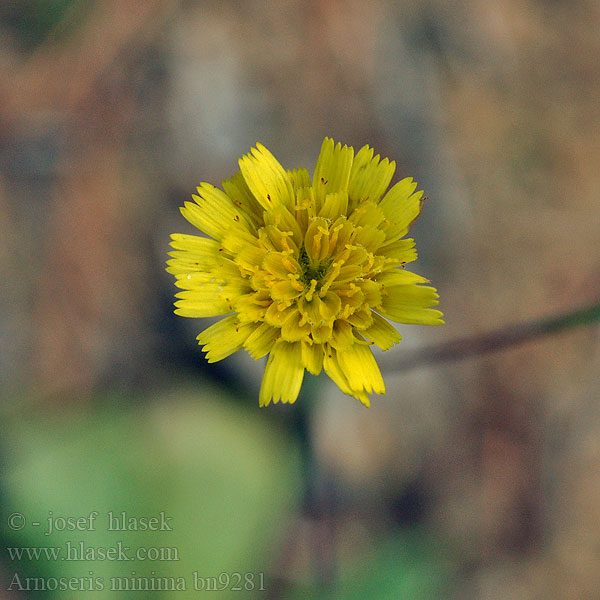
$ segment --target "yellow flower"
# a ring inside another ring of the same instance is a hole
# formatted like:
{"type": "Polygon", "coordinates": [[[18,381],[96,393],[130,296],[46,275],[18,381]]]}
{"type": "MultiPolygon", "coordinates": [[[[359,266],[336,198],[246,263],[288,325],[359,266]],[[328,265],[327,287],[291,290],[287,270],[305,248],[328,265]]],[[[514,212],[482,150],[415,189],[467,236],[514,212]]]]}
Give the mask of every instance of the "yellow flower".
{"type": "Polygon", "coordinates": [[[422,209],[422,192],[415,192],[417,185],[411,178],[402,179],[385,194],[395,170],[395,163],[382,159],[366,145],[354,156],[354,149],[325,138],[311,182],[307,169],[286,170],[261,143],[239,161],[240,171],[222,184],[223,191],[203,182],[191,201],[180,210],[189,222],[210,237],[173,233],[168,271],[175,276],[178,288],[175,314],[187,317],[209,317],[230,314],[202,332],[197,338],[210,362],[216,362],[244,347],[256,360],[269,354],[258,401],[262,407],[272,402],[294,402],[299,394],[305,369],[316,375],[323,369],[342,391],[369,406],[369,393],[385,394],[385,384],[369,345],[387,350],[402,338],[388,320],[407,324],[442,325],[442,312],[431,308],[439,303],[435,288],[423,285],[428,280],[402,268],[417,257],[413,239],[402,239],[422,209]]]}

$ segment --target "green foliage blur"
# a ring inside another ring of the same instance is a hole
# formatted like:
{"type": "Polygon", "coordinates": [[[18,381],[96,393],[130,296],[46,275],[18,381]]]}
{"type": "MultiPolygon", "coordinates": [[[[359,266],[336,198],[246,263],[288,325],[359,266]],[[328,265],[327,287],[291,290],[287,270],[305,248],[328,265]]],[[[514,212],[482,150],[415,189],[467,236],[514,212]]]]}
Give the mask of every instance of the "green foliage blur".
{"type": "MultiPolygon", "coordinates": [[[[62,547],[61,556],[55,560],[8,560],[4,550],[5,568],[20,577],[65,578],[102,578],[105,590],[94,591],[93,598],[115,598],[110,588],[110,577],[184,577],[189,590],[194,584],[194,571],[201,577],[215,577],[222,573],[264,573],[271,547],[278,542],[278,527],[295,509],[298,500],[299,480],[297,448],[292,440],[251,409],[235,407],[223,391],[206,386],[198,390],[179,390],[134,407],[123,397],[100,398],[93,409],[52,414],[45,411],[32,413],[26,418],[4,420],[1,428],[5,461],[2,480],[2,536],[5,547],[62,547]],[[131,548],[127,555],[131,560],[102,560],[97,549],[119,546],[131,548]],[[163,531],[119,530],[154,517],[166,525],[163,531]],[[135,548],[168,548],[155,561],[133,559],[135,548]],[[7,526],[8,514],[22,513],[27,521],[22,530],[14,531],[7,526]],[[91,561],[81,560],[80,543],[89,549],[91,561]],[[118,531],[109,531],[109,511],[118,522],[118,531]],[[81,530],[73,529],[76,518],[88,517],[81,530]],[[67,542],[78,560],[68,560],[67,542]],[[94,510],[98,518],[88,520],[94,510]],[[72,525],[64,525],[69,516],[72,525]]],[[[45,594],[47,598],[81,598],[82,591],[58,591],[45,594]]],[[[176,592],[158,592],[151,597],[171,598],[190,597],[176,592]]],[[[216,595],[221,598],[237,597],[235,592],[225,590],[216,595]]]]}

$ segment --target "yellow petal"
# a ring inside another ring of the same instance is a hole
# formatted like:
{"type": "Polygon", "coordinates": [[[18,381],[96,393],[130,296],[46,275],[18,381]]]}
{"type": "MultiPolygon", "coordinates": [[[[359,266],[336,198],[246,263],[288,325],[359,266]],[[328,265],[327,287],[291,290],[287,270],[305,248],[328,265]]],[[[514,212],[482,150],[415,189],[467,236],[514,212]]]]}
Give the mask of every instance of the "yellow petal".
{"type": "Polygon", "coordinates": [[[242,248],[241,248],[235,257],[235,263],[248,275],[255,273],[259,268],[267,253],[266,249],[251,245],[246,245],[242,248]]]}
{"type": "Polygon", "coordinates": [[[201,259],[189,256],[188,253],[173,252],[168,254],[174,258],[167,261],[167,266],[166,271],[171,274],[176,275],[184,275],[199,271],[204,272],[211,269],[214,265],[207,261],[205,262],[201,259]]]}
{"type": "Polygon", "coordinates": [[[353,235],[355,230],[353,224],[349,222],[345,216],[339,216],[330,227],[330,231],[329,254],[338,253],[343,253],[345,250],[350,239],[353,235]]]}
{"type": "Polygon", "coordinates": [[[409,324],[438,325],[443,324],[442,313],[429,307],[438,305],[438,295],[436,289],[430,286],[410,285],[397,285],[385,289],[383,301],[379,311],[387,318],[393,321],[409,324]]]}
{"type": "Polygon", "coordinates": [[[328,345],[327,345],[325,350],[323,362],[323,368],[330,378],[336,383],[343,393],[353,396],[360,400],[366,407],[370,406],[369,398],[367,394],[364,390],[360,391],[352,390],[349,384],[348,380],[339,363],[336,351],[328,345]]]}
{"type": "Polygon", "coordinates": [[[404,236],[420,213],[423,205],[422,198],[423,192],[413,193],[417,185],[410,177],[402,180],[392,187],[382,200],[379,205],[389,222],[389,226],[386,230],[386,238],[394,240],[404,236]]]}
{"type": "Polygon", "coordinates": [[[260,247],[260,243],[255,234],[239,230],[237,230],[225,234],[221,241],[221,248],[225,251],[234,255],[238,253],[247,246],[260,247]]]}
{"type": "Polygon", "coordinates": [[[281,327],[281,339],[288,341],[299,341],[306,338],[311,329],[310,324],[304,320],[302,315],[296,307],[290,314],[281,327]]]}
{"type": "Polygon", "coordinates": [[[337,317],[340,312],[341,308],[341,301],[339,296],[335,293],[330,291],[321,299],[322,301],[319,307],[321,315],[325,321],[333,321],[334,318],[337,317]]]}
{"type": "Polygon", "coordinates": [[[307,255],[311,262],[311,266],[314,266],[329,253],[329,227],[326,219],[319,217],[312,220],[308,226],[305,236],[304,245],[307,255]]]}
{"type": "Polygon", "coordinates": [[[310,176],[308,172],[305,168],[298,168],[300,169],[286,170],[292,181],[292,184],[295,190],[299,190],[305,188],[309,188],[311,184],[310,176]]]}
{"type": "Polygon", "coordinates": [[[314,191],[312,187],[307,188],[300,188],[296,190],[296,196],[295,217],[303,235],[305,234],[310,220],[316,216],[314,196],[314,191]]]}
{"type": "Polygon", "coordinates": [[[427,307],[436,306],[439,302],[438,300],[439,296],[436,289],[430,286],[407,284],[409,285],[393,285],[385,288],[384,294],[384,300],[383,304],[387,306],[391,304],[413,306],[427,307]]]}
{"type": "Polygon", "coordinates": [[[370,306],[370,307],[379,306],[382,300],[381,289],[381,284],[372,280],[366,279],[362,281],[357,281],[356,284],[362,291],[364,295],[364,302],[370,306]]]}
{"type": "MultiPolygon", "coordinates": [[[[176,275],[177,279],[175,283],[176,286],[194,293],[211,294],[228,302],[236,300],[238,296],[245,294],[251,291],[250,283],[248,279],[241,276],[239,269],[233,262],[225,259],[222,259],[214,271],[208,273],[204,272],[193,272],[186,275],[176,275]],[[219,272],[219,277],[215,277],[215,272],[219,272]]],[[[175,295],[179,298],[191,298],[194,294],[181,292],[175,295]]]]}
{"type": "Polygon", "coordinates": [[[349,323],[355,327],[360,330],[364,329],[368,327],[372,324],[372,312],[368,307],[364,307],[356,311],[349,315],[347,319],[349,323]]]}
{"type": "Polygon", "coordinates": [[[325,371],[328,375],[341,390],[344,394],[352,395],[352,391],[348,382],[347,378],[343,372],[339,364],[336,351],[327,344],[325,347],[323,366],[325,371]]]}
{"type": "Polygon", "coordinates": [[[391,162],[386,158],[380,161],[379,154],[373,158],[373,150],[369,146],[365,146],[359,150],[354,159],[350,176],[349,189],[348,193],[352,203],[352,208],[360,202],[367,200],[377,203],[387,188],[393,176],[395,169],[395,162],[391,162]]]}
{"type": "Polygon", "coordinates": [[[415,273],[399,268],[394,268],[396,269],[386,271],[376,276],[377,282],[386,288],[398,285],[405,285],[423,283],[429,283],[429,280],[415,273]]]}
{"type": "Polygon", "coordinates": [[[357,206],[350,215],[349,220],[357,227],[371,227],[375,229],[386,219],[385,214],[378,205],[370,201],[366,201],[357,206]]]}
{"type": "Polygon", "coordinates": [[[353,328],[347,321],[340,319],[335,321],[332,332],[331,343],[330,341],[332,347],[339,351],[353,345],[355,339],[353,333],[353,328]]]}
{"type": "Polygon", "coordinates": [[[415,190],[417,186],[412,177],[407,177],[396,183],[388,192],[379,204],[380,207],[386,215],[387,218],[397,210],[398,206],[404,205],[415,190]]]}
{"type": "Polygon", "coordinates": [[[348,208],[348,193],[344,190],[339,192],[326,194],[323,204],[319,212],[319,216],[334,221],[339,217],[347,214],[348,208]]]}
{"type": "Polygon", "coordinates": [[[217,300],[216,300],[202,302],[198,301],[193,302],[189,301],[178,301],[174,303],[175,308],[174,313],[179,316],[194,318],[220,316],[232,311],[231,309],[225,301],[217,300]]]}
{"type": "Polygon", "coordinates": [[[185,291],[176,293],[176,298],[180,298],[175,304],[175,314],[182,316],[193,317],[203,317],[218,316],[232,311],[232,307],[228,301],[222,297],[223,287],[223,280],[217,280],[209,274],[199,273],[194,273],[178,279],[175,283],[178,287],[183,287],[185,291]]]}
{"type": "Polygon", "coordinates": [[[242,208],[248,215],[256,226],[262,221],[263,208],[258,202],[250,190],[241,172],[239,170],[234,176],[222,182],[222,186],[224,191],[231,199],[235,205],[242,208]]]}
{"type": "Polygon", "coordinates": [[[415,244],[414,239],[410,238],[386,242],[381,245],[379,252],[384,254],[386,258],[386,262],[391,267],[395,267],[401,264],[405,264],[413,261],[417,259],[417,252],[415,248],[415,244]]]}
{"type": "Polygon", "coordinates": [[[176,275],[175,285],[179,288],[184,289],[193,289],[202,287],[208,283],[213,283],[222,286],[225,281],[221,278],[216,276],[211,272],[195,272],[186,274],[176,275]]]}
{"type": "Polygon", "coordinates": [[[267,323],[275,327],[281,327],[293,312],[298,312],[297,306],[291,306],[282,302],[274,302],[268,307],[264,318],[267,323]]]}
{"type": "Polygon", "coordinates": [[[199,194],[192,196],[196,203],[186,201],[180,210],[188,221],[214,239],[219,240],[223,238],[225,234],[232,230],[252,231],[254,227],[243,210],[239,207],[234,205],[231,199],[222,191],[207,183],[202,183],[197,189],[199,194]]]}
{"type": "Polygon", "coordinates": [[[301,346],[302,364],[312,375],[317,375],[321,372],[323,364],[323,358],[324,352],[323,345],[304,341],[302,341],[301,346]]]}
{"type": "Polygon", "coordinates": [[[256,329],[256,325],[251,323],[239,324],[237,315],[231,315],[221,320],[209,327],[197,336],[198,343],[203,345],[203,351],[207,353],[206,358],[210,364],[216,362],[230,355],[242,348],[244,343],[252,331],[256,329]]]}
{"type": "Polygon", "coordinates": [[[348,264],[341,267],[338,272],[335,282],[339,284],[346,282],[355,281],[358,277],[362,276],[363,271],[361,267],[357,265],[352,264],[348,264]]]}
{"type": "Polygon", "coordinates": [[[331,138],[325,138],[316,165],[313,177],[313,186],[315,190],[315,197],[317,205],[317,210],[321,207],[325,198],[326,194],[347,190],[352,164],[354,152],[353,148],[345,146],[343,148],[339,142],[336,146],[331,138]]]}
{"type": "Polygon", "coordinates": [[[333,323],[329,322],[315,327],[314,325],[311,329],[312,340],[316,343],[325,343],[331,341],[333,323]]]}
{"type": "Polygon", "coordinates": [[[301,268],[298,262],[290,252],[269,252],[264,258],[262,262],[262,268],[279,279],[288,279],[288,275],[300,275],[301,272],[301,268]]]}
{"type": "Polygon", "coordinates": [[[285,206],[279,206],[264,212],[264,223],[275,227],[281,232],[286,232],[293,240],[296,247],[301,246],[303,241],[303,234],[295,217],[285,206]]]}
{"type": "Polygon", "coordinates": [[[240,321],[248,321],[257,322],[263,320],[268,307],[273,304],[267,291],[259,291],[240,296],[235,300],[234,305],[235,310],[239,315],[240,321]]]}
{"type": "Polygon", "coordinates": [[[401,340],[401,336],[393,326],[386,320],[376,313],[372,313],[373,321],[371,326],[361,332],[362,335],[378,346],[384,351],[390,348],[401,340]]]}
{"type": "Polygon", "coordinates": [[[378,228],[366,226],[358,229],[352,243],[361,245],[370,252],[376,252],[385,240],[386,238],[386,233],[378,228]]]}
{"type": "Polygon", "coordinates": [[[196,271],[208,271],[217,263],[219,246],[218,242],[209,238],[184,234],[172,234],[171,246],[176,250],[168,254],[173,258],[167,262],[169,266],[166,271],[174,275],[196,271]]]}
{"type": "Polygon", "coordinates": [[[201,317],[206,317],[219,316],[233,311],[233,307],[231,303],[219,296],[209,284],[205,289],[180,292],[176,294],[177,301],[173,304],[176,308],[174,312],[178,315],[196,318],[201,317]]]}
{"type": "Polygon", "coordinates": [[[406,306],[398,306],[387,309],[382,309],[382,314],[387,318],[393,321],[405,324],[432,325],[441,325],[445,323],[442,319],[443,315],[441,311],[435,309],[406,306]]]}
{"type": "Polygon", "coordinates": [[[296,280],[290,278],[276,283],[270,288],[272,300],[279,301],[290,302],[300,296],[303,290],[303,286],[296,280]]]}
{"type": "Polygon", "coordinates": [[[280,334],[280,330],[265,323],[261,323],[248,337],[244,343],[244,346],[252,357],[255,359],[259,359],[266,355],[272,348],[280,334]]]}
{"type": "Polygon", "coordinates": [[[298,307],[301,313],[306,316],[308,322],[312,325],[318,326],[325,320],[321,312],[321,306],[323,302],[317,294],[313,294],[311,300],[307,300],[306,296],[298,300],[298,307]]]}
{"type": "Polygon", "coordinates": [[[369,346],[361,344],[353,344],[353,345],[336,354],[340,367],[344,374],[353,393],[363,391],[368,393],[385,394],[385,386],[379,368],[375,359],[369,346]]]}
{"type": "Polygon", "coordinates": [[[336,294],[340,297],[341,305],[340,318],[346,318],[362,306],[364,302],[364,295],[360,288],[355,283],[350,283],[349,288],[336,290],[336,294]]]}
{"type": "Polygon", "coordinates": [[[267,406],[272,400],[275,404],[280,401],[293,403],[297,398],[301,387],[304,374],[304,367],[302,363],[300,342],[292,343],[280,340],[274,346],[269,355],[262,382],[259,398],[259,406],[267,406]]]}
{"type": "Polygon", "coordinates": [[[275,207],[281,204],[293,211],[295,196],[290,176],[276,159],[260,142],[250,153],[239,160],[240,169],[251,192],[263,208],[268,209],[275,207]]]}
{"type": "Polygon", "coordinates": [[[362,246],[348,245],[346,249],[342,255],[347,264],[362,266],[366,262],[368,262],[372,254],[366,251],[362,246]]]}

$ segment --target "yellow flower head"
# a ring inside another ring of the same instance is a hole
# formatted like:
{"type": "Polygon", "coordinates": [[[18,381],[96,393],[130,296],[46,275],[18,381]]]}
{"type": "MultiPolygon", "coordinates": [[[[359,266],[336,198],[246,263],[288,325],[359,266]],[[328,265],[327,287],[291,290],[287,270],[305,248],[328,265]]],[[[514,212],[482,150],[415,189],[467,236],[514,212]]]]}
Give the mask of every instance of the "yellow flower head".
{"type": "Polygon", "coordinates": [[[367,145],[357,152],[326,137],[321,148],[312,181],[306,169],[286,170],[261,143],[239,161],[240,171],[222,184],[224,192],[205,182],[197,188],[198,194],[180,210],[186,219],[209,237],[173,233],[168,271],[175,276],[178,288],[175,314],[187,317],[210,317],[229,314],[197,336],[209,362],[216,362],[244,347],[255,360],[269,354],[258,401],[262,407],[272,402],[295,402],[306,370],[315,375],[324,370],[342,391],[369,405],[369,393],[384,394],[385,385],[369,345],[387,350],[402,338],[387,319],[400,323],[434,325],[443,324],[441,312],[431,308],[439,303],[435,288],[423,285],[429,281],[402,268],[417,257],[413,239],[402,239],[421,210],[422,197],[411,177],[401,180],[385,194],[395,170],[395,163],[374,155],[367,145]]]}

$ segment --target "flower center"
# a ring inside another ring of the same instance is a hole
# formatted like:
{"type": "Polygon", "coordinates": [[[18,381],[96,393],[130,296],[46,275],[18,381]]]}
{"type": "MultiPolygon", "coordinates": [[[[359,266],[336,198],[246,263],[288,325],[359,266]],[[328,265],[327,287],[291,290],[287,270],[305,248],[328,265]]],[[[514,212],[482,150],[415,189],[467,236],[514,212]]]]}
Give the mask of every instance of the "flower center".
{"type": "Polygon", "coordinates": [[[323,280],[327,273],[332,262],[332,258],[327,259],[319,262],[316,266],[312,265],[304,246],[301,246],[299,253],[299,257],[298,261],[301,267],[300,281],[306,286],[310,286],[312,280],[316,280],[316,290],[320,289],[323,280]]]}

